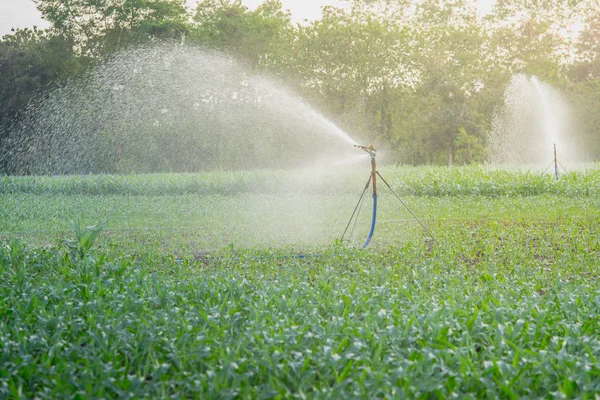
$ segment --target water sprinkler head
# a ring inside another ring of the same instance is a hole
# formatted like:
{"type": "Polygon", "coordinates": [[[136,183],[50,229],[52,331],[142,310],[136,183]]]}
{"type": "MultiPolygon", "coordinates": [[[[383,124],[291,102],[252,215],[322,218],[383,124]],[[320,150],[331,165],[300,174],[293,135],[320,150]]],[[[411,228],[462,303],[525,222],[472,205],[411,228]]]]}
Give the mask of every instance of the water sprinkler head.
{"type": "Polygon", "coordinates": [[[373,143],[368,146],[358,145],[354,145],[354,147],[361,149],[365,151],[370,154],[376,152],[376,150],[373,143]]]}

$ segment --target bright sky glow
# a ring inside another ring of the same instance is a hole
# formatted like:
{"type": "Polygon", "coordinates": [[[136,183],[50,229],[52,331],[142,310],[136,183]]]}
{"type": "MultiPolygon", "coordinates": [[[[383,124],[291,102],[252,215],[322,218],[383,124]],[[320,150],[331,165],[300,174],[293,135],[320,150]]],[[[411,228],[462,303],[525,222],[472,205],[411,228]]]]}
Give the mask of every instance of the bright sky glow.
{"type": "Polygon", "coordinates": [[[45,28],[49,26],[47,22],[41,19],[40,14],[35,5],[31,0],[0,0],[0,37],[10,33],[11,28],[30,28],[35,25],[41,28],[45,28]]]}

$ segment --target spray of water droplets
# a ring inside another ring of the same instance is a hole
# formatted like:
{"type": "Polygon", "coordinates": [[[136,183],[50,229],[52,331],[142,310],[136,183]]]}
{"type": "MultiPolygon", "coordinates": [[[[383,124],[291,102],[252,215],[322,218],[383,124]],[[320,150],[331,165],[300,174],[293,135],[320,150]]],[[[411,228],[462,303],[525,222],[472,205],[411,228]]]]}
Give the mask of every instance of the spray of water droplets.
{"type": "Polygon", "coordinates": [[[272,80],[252,73],[250,68],[217,51],[170,43],[131,48],[121,51],[94,69],[83,79],[75,80],[43,97],[29,106],[21,123],[13,128],[0,154],[0,161],[11,166],[15,174],[56,174],[153,172],[160,171],[180,172],[222,169],[292,168],[305,166],[324,159],[338,160],[354,151],[351,145],[356,143],[347,134],[300,98],[272,80]]]}
{"type": "Polygon", "coordinates": [[[504,99],[504,105],[495,115],[492,126],[492,132],[489,142],[489,159],[492,164],[514,166],[535,165],[542,166],[554,161],[553,148],[556,143],[559,158],[565,162],[577,162],[577,153],[575,139],[575,132],[571,118],[571,111],[568,103],[558,90],[534,77],[519,74],[512,78],[505,92],[504,99]]]}
{"type": "MultiPolygon", "coordinates": [[[[339,212],[339,203],[323,200],[324,191],[331,189],[351,165],[368,165],[368,157],[352,146],[355,142],[346,133],[303,100],[273,80],[257,74],[248,66],[221,52],[171,43],[125,49],[91,70],[87,76],[73,81],[30,104],[19,124],[12,128],[8,140],[0,145],[0,165],[9,165],[13,174],[63,174],[185,172],[216,170],[275,169],[278,177],[266,193],[253,188],[233,202],[231,214],[214,216],[231,236],[252,238],[246,244],[270,245],[332,241],[333,237],[324,237],[324,226],[331,226],[339,212]]],[[[213,197],[209,196],[199,201],[210,202],[213,197]]],[[[225,201],[215,193],[219,201],[225,201]]],[[[110,210],[105,217],[111,218],[110,210]]]]}

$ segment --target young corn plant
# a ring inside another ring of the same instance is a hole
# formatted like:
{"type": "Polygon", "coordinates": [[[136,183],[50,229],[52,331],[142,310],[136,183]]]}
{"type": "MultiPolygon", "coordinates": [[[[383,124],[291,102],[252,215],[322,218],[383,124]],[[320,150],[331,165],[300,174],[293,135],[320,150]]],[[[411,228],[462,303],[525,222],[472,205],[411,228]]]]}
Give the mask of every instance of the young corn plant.
{"type": "Polygon", "coordinates": [[[67,242],[68,247],[72,255],[74,255],[78,260],[83,260],[93,253],[93,246],[95,241],[106,226],[107,221],[91,226],[83,227],[79,219],[72,223],[75,236],[75,240],[71,240],[67,242]]]}

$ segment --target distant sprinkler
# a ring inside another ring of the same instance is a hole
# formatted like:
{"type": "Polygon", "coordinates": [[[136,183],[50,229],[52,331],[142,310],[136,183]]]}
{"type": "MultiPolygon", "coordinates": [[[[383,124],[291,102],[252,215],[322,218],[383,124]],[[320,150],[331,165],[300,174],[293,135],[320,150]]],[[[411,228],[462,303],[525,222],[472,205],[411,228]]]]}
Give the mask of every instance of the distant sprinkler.
{"type": "Polygon", "coordinates": [[[558,159],[557,154],[557,146],[555,142],[553,145],[553,160],[544,171],[542,174],[546,173],[547,170],[554,164],[554,168],[556,180],[559,180],[559,166],[562,167],[562,168],[565,173],[567,172],[558,159]]]}

